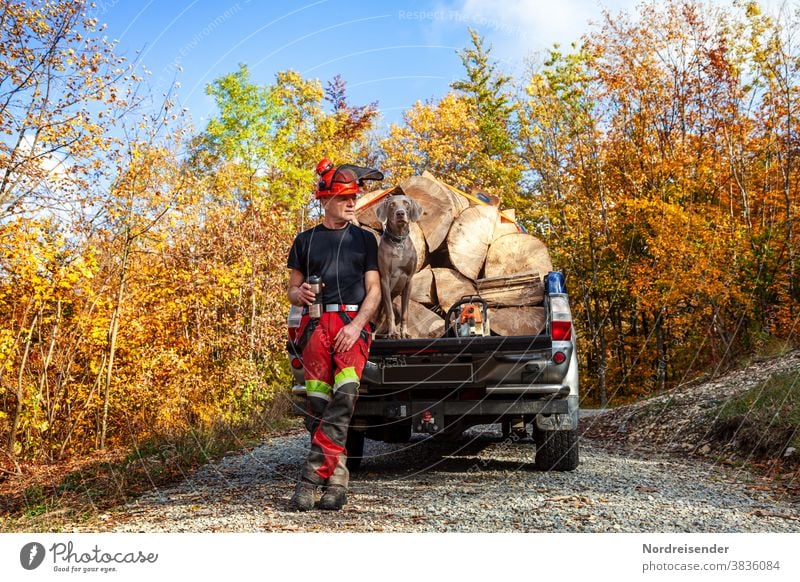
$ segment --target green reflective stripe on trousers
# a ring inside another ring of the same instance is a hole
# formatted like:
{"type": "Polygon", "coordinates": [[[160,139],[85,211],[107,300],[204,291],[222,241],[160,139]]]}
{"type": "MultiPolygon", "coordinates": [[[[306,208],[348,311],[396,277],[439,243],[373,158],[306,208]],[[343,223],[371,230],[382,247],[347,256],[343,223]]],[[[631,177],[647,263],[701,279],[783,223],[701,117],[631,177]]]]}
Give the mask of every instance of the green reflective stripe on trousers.
{"type": "Polygon", "coordinates": [[[331,386],[327,383],[323,381],[317,380],[306,380],[305,385],[307,394],[316,393],[322,395],[328,396],[331,394],[332,390],[331,386]]]}
{"type": "Polygon", "coordinates": [[[359,379],[353,367],[343,368],[335,377],[334,380],[334,390],[338,389],[341,385],[349,383],[359,383],[359,379]]]}

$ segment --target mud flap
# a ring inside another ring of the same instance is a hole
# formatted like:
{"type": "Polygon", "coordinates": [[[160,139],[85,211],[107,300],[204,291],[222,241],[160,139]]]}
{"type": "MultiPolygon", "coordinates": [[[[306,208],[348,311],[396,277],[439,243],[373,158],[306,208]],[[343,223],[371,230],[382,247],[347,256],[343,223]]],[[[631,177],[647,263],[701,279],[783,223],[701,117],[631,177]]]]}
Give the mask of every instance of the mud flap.
{"type": "Polygon", "coordinates": [[[542,431],[571,430],[576,430],[577,426],[572,419],[572,415],[568,414],[537,414],[535,418],[535,429],[542,431]]]}

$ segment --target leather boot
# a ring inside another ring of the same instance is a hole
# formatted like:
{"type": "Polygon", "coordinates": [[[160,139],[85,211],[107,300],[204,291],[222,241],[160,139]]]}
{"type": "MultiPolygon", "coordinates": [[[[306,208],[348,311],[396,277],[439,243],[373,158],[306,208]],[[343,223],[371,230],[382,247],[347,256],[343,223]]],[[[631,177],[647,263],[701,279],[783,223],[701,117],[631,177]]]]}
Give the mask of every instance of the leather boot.
{"type": "Polygon", "coordinates": [[[325,492],[322,496],[319,503],[319,508],[323,510],[341,510],[347,501],[346,492],[346,488],[340,485],[332,485],[327,487],[325,492]]]}
{"type": "Polygon", "coordinates": [[[314,508],[316,486],[310,482],[301,481],[297,483],[294,495],[291,499],[290,504],[293,509],[297,511],[308,511],[314,508]]]}

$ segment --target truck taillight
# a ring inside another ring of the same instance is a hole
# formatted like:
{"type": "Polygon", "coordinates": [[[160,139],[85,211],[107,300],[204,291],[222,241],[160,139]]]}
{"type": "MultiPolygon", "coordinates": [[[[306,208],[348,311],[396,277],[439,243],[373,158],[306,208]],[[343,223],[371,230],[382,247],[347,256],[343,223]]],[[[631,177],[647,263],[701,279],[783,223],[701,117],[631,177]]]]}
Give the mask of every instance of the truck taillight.
{"type": "Polygon", "coordinates": [[[567,341],[571,339],[572,321],[562,321],[554,320],[552,323],[552,339],[558,341],[567,341]]]}
{"type": "Polygon", "coordinates": [[[565,296],[555,295],[550,298],[551,314],[551,335],[553,340],[558,341],[570,341],[572,333],[572,322],[571,313],[568,301],[565,296]]]}

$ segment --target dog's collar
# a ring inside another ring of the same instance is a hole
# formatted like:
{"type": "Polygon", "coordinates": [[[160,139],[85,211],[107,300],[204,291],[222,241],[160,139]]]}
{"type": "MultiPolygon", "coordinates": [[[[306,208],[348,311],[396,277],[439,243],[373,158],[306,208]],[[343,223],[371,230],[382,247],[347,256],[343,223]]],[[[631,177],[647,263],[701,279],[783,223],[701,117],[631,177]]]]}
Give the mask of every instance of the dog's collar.
{"type": "Polygon", "coordinates": [[[405,242],[409,235],[410,231],[405,234],[401,236],[396,235],[385,229],[382,236],[385,237],[390,241],[395,244],[401,244],[405,242]]]}

